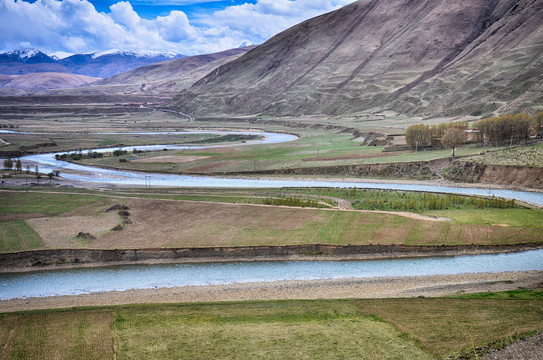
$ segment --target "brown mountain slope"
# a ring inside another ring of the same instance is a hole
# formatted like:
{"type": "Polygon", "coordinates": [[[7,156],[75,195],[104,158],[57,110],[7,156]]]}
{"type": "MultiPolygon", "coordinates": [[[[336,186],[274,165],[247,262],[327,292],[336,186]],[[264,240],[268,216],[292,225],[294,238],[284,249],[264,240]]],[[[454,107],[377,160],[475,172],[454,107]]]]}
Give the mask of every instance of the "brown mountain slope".
{"type": "Polygon", "coordinates": [[[97,82],[88,87],[55,91],[56,94],[85,95],[92,94],[103,94],[107,95],[122,94],[138,94],[174,96],[181,91],[188,88],[200,79],[216,68],[231,61],[236,59],[254,47],[250,47],[238,48],[216,53],[189,57],[157,63],[145,66],[107,78],[97,82]]]}
{"type": "Polygon", "coordinates": [[[33,93],[41,90],[54,89],[58,89],[83,86],[101,79],[81,75],[62,73],[46,73],[39,73],[20,75],[0,75],[0,93],[11,94],[33,93]]]}
{"type": "Polygon", "coordinates": [[[307,21],[285,31],[238,59],[219,68],[179,95],[175,102],[182,111],[195,115],[212,114],[246,114],[261,113],[277,115],[292,115],[321,113],[337,115],[363,111],[380,111],[385,109],[428,115],[478,113],[510,108],[543,107],[543,0],[372,0],[361,0],[341,9],[307,21]]]}

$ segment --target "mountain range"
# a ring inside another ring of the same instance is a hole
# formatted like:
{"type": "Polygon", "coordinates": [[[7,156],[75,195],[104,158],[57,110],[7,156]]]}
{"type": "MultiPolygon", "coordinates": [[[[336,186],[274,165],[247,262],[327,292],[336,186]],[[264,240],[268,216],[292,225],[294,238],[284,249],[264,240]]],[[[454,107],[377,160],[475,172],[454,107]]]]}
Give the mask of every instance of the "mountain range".
{"type": "Polygon", "coordinates": [[[80,97],[87,95],[155,95],[170,97],[174,97],[181,91],[188,88],[200,79],[219,66],[237,59],[255,46],[242,47],[215,53],[188,57],[156,63],[137,68],[105,79],[99,79],[88,86],[83,86],[71,88],[61,87],[45,92],[50,95],[71,95],[80,97]]]}
{"type": "Polygon", "coordinates": [[[81,75],[98,78],[105,78],[146,65],[185,57],[184,55],[165,52],[147,51],[123,51],[114,49],[108,51],[85,54],[76,54],[60,59],[54,56],[50,56],[38,50],[32,49],[23,49],[0,54],[0,74],[9,75],[19,75],[48,72],[67,73],[81,75]]]}
{"type": "Polygon", "coordinates": [[[378,0],[359,0],[336,11],[311,19],[282,32],[243,56],[216,69],[176,97],[175,104],[179,110],[193,115],[246,114],[288,115],[319,114],[339,115],[390,110],[403,113],[427,116],[469,114],[478,115],[497,112],[540,109],[543,105],[543,0],[378,0]]]}
{"type": "MultiPolygon", "coordinates": [[[[173,106],[178,110],[195,116],[260,114],[281,115],[325,114],[335,116],[392,111],[429,117],[433,116],[480,115],[521,111],[535,112],[543,109],[543,0],[385,0],[359,0],[340,9],[306,21],[280,33],[261,45],[209,54],[170,60],[183,55],[155,53],[130,53],[114,50],[101,53],[74,55],[58,60],[33,49],[0,54],[0,73],[16,74],[38,69],[42,72],[68,72],[94,77],[65,79],[74,88],[46,91],[58,95],[156,95],[174,97],[173,106]]],[[[12,78],[2,77],[0,85],[7,89],[12,78]]],[[[42,76],[42,80],[53,85],[56,80],[42,76]]],[[[36,79],[34,86],[41,86],[36,79]]]]}

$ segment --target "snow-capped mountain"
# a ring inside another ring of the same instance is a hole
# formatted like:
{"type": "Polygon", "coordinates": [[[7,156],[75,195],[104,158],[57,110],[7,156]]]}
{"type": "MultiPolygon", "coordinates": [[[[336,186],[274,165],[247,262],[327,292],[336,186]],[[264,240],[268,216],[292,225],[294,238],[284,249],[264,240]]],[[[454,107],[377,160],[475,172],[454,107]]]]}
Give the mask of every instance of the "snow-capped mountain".
{"type": "Polygon", "coordinates": [[[95,59],[104,56],[110,55],[123,56],[146,57],[163,57],[169,59],[179,58],[179,54],[171,52],[164,52],[149,50],[143,50],[125,51],[116,49],[113,49],[100,52],[92,53],[92,58],[95,59]]]}
{"type": "Polygon", "coordinates": [[[28,48],[26,49],[16,50],[0,54],[0,63],[15,62],[30,64],[43,63],[51,63],[55,62],[55,59],[38,50],[28,48]]]}
{"type": "Polygon", "coordinates": [[[47,54],[49,55],[49,56],[58,61],[59,60],[63,59],[70,56],[74,55],[75,54],[61,51],[57,51],[57,52],[47,54]]]}
{"type": "Polygon", "coordinates": [[[152,51],[146,50],[124,51],[116,49],[87,54],[70,54],[62,52],[53,53],[51,57],[38,50],[32,49],[21,49],[0,54],[0,74],[13,75],[19,75],[31,73],[52,72],[70,73],[100,78],[104,78],[137,68],[143,66],[155,63],[185,57],[184,55],[167,52],[152,51]]]}

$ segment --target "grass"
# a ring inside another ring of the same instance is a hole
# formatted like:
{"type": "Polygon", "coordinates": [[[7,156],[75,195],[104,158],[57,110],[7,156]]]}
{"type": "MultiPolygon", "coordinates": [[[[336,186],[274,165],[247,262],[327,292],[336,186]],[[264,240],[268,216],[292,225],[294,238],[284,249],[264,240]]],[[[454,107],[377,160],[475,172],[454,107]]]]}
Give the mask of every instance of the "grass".
{"type": "Polygon", "coordinates": [[[70,215],[86,215],[90,213],[94,214],[103,211],[112,200],[101,196],[89,195],[64,194],[35,192],[16,192],[0,191],[0,252],[10,252],[39,249],[47,247],[37,231],[29,225],[26,220],[34,218],[48,218],[70,215]]]}
{"type": "Polygon", "coordinates": [[[316,196],[322,199],[328,198],[348,200],[354,209],[363,210],[378,210],[422,213],[431,210],[464,210],[493,208],[497,209],[510,208],[520,209],[522,206],[517,206],[513,200],[504,200],[494,197],[464,196],[452,194],[435,194],[411,191],[381,190],[373,190],[352,188],[348,189],[326,188],[297,188],[293,189],[283,189],[278,191],[285,192],[291,192],[296,194],[316,196]]]}
{"type": "Polygon", "coordinates": [[[0,357],[4,359],[73,359],[94,359],[114,357],[118,359],[177,359],[181,358],[202,359],[218,358],[223,359],[423,359],[442,358],[452,354],[460,354],[471,348],[471,335],[478,350],[489,344],[516,338],[520,335],[543,329],[543,297],[540,290],[522,290],[515,299],[502,293],[465,295],[461,298],[306,300],[283,300],[181,304],[133,305],[65,310],[43,310],[0,315],[0,357]]]}
{"type": "Polygon", "coordinates": [[[22,219],[15,219],[17,220],[4,221],[0,221],[0,252],[8,252],[34,249],[42,247],[43,243],[39,235],[22,219]]]}
{"type": "Polygon", "coordinates": [[[0,194],[0,217],[11,214],[17,213],[46,215],[51,216],[63,214],[86,205],[95,203],[103,199],[103,197],[88,195],[60,194],[54,193],[28,192],[8,192],[2,191],[0,194]]]}
{"type": "Polygon", "coordinates": [[[467,161],[471,161],[488,165],[505,165],[518,166],[539,167],[543,167],[543,143],[539,143],[534,145],[502,149],[501,150],[488,152],[483,155],[476,156],[465,159],[467,161]]]}
{"type": "Polygon", "coordinates": [[[149,307],[143,313],[140,307],[126,308],[119,311],[115,322],[117,359],[136,359],[151,358],[172,359],[176,358],[209,359],[215,358],[228,359],[300,359],[331,358],[367,358],[371,354],[386,354],[389,359],[423,359],[429,357],[414,346],[413,342],[405,339],[388,324],[377,322],[360,316],[353,301],[267,301],[217,304],[178,305],[149,307]]]}
{"type": "Polygon", "coordinates": [[[85,311],[68,311],[49,311],[19,314],[6,314],[0,315],[0,358],[5,359],[104,359],[113,357],[113,339],[111,325],[113,314],[107,310],[85,311]]]}
{"type": "MultiPolygon", "coordinates": [[[[505,209],[461,209],[426,212],[431,215],[450,217],[455,221],[429,221],[391,214],[273,206],[258,206],[225,202],[258,202],[272,195],[279,198],[294,193],[296,198],[314,200],[324,195],[297,193],[291,189],[277,190],[253,190],[239,191],[214,189],[191,195],[192,190],[145,191],[141,190],[113,191],[105,195],[90,191],[88,195],[78,193],[0,192],[3,200],[0,205],[0,230],[3,235],[0,250],[4,252],[44,248],[40,235],[44,240],[51,238],[55,246],[60,246],[53,226],[63,219],[79,219],[91,217],[96,222],[103,218],[105,209],[115,203],[121,203],[130,207],[132,224],[126,226],[122,232],[104,232],[94,235],[98,238],[87,243],[63,241],[63,247],[122,248],[236,246],[275,246],[307,244],[352,245],[377,244],[442,245],[542,243],[543,211],[523,208],[505,209]],[[207,200],[203,201],[170,201],[177,199],[207,200]],[[43,218],[38,221],[24,222],[32,218],[43,218]]],[[[63,234],[70,229],[73,237],[84,227],[73,222],[68,230],[58,226],[56,233],[63,234]]],[[[320,189],[321,194],[334,195],[336,190],[320,189]]],[[[100,227],[111,228],[101,223],[93,223],[96,228],[100,227]]]]}
{"type": "Polygon", "coordinates": [[[543,299],[538,295],[536,299],[522,300],[481,299],[475,295],[473,299],[395,299],[361,300],[359,304],[362,313],[375,316],[383,321],[393,324],[402,332],[408,335],[429,352],[441,357],[448,355],[462,352],[469,353],[471,346],[470,336],[472,336],[477,347],[482,347],[499,339],[507,338],[514,335],[543,329],[543,299]]]}
{"type": "Polygon", "coordinates": [[[481,299],[504,300],[543,300],[543,289],[538,289],[534,290],[528,289],[520,289],[516,290],[513,290],[501,292],[476,293],[470,294],[465,294],[454,296],[454,298],[469,299],[481,299]]]}
{"type": "Polygon", "coordinates": [[[453,219],[458,224],[465,224],[485,226],[490,226],[495,225],[507,227],[528,228],[543,228],[543,211],[536,209],[455,209],[451,210],[438,210],[428,211],[423,214],[439,216],[453,219]]]}
{"type": "Polygon", "coordinates": [[[428,245],[453,244],[492,244],[538,242],[543,241],[541,229],[463,225],[452,224],[446,221],[428,221],[387,214],[311,209],[203,203],[140,201],[128,202],[134,223],[123,230],[122,234],[108,234],[103,241],[95,240],[94,245],[105,244],[114,244],[119,248],[158,246],[163,247],[251,246],[275,246],[318,243],[334,245],[393,244],[428,245]]]}
{"type": "MultiPolygon", "coordinates": [[[[169,151],[168,155],[181,158],[178,162],[173,157],[170,162],[126,162],[120,163],[118,157],[106,157],[98,159],[84,159],[76,162],[85,164],[131,170],[171,173],[223,173],[253,172],[291,168],[324,167],[328,166],[401,162],[426,161],[450,157],[450,151],[446,150],[400,153],[383,153],[384,146],[360,146],[359,140],[353,140],[351,135],[333,133],[321,130],[296,129],[301,138],[297,141],[283,144],[265,144],[225,148],[176,151],[169,151]],[[180,161],[184,156],[191,156],[190,161],[180,161]]],[[[466,146],[458,149],[458,156],[478,154],[492,148],[482,148],[474,146],[466,146]]],[[[165,155],[162,151],[144,153],[145,158],[151,158],[165,155]]]]}
{"type": "MultiPolygon", "coordinates": [[[[206,141],[214,142],[214,140],[221,137],[217,135],[205,134],[195,134],[183,132],[171,135],[163,134],[144,135],[124,134],[90,134],[88,129],[82,132],[64,132],[61,130],[54,134],[33,135],[25,134],[2,134],[2,138],[11,144],[2,148],[2,151],[13,151],[17,150],[22,146],[36,146],[40,144],[55,143],[55,146],[43,146],[31,149],[34,152],[44,153],[53,152],[72,152],[81,149],[90,149],[104,147],[111,147],[114,149],[119,146],[139,146],[153,144],[179,144],[206,141]]],[[[119,132],[127,131],[126,128],[119,132]]],[[[224,140],[216,140],[220,142],[224,140]]]]}

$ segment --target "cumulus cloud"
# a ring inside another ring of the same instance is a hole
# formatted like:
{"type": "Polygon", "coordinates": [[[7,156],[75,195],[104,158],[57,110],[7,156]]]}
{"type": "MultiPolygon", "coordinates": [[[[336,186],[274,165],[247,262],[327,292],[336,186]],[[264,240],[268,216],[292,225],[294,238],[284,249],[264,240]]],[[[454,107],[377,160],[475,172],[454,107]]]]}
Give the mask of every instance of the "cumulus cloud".
{"type": "MultiPolygon", "coordinates": [[[[93,52],[115,48],[128,50],[143,49],[178,52],[189,55],[214,52],[238,46],[243,43],[261,43],[277,33],[306,19],[338,8],[355,0],[259,0],[254,4],[247,3],[228,7],[210,14],[201,14],[195,19],[189,19],[183,11],[172,11],[167,15],[149,19],[141,18],[128,1],[120,1],[110,6],[109,12],[98,12],[89,0],[38,0],[32,3],[20,0],[0,0],[0,49],[9,50],[30,46],[47,52],[62,51],[74,53],[93,52]]],[[[205,2],[205,0],[170,0],[175,3],[205,2]]]]}

